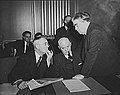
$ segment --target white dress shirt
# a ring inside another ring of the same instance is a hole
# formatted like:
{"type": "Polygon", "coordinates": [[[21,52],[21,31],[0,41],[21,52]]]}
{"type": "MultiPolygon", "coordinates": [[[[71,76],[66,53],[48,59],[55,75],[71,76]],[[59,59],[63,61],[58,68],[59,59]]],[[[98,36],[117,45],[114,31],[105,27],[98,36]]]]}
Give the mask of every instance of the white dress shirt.
{"type": "Polygon", "coordinates": [[[38,62],[40,55],[35,51],[36,63],[38,62]]]}
{"type": "Polygon", "coordinates": [[[24,53],[26,53],[27,43],[28,42],[24,41],[24,53]]]}

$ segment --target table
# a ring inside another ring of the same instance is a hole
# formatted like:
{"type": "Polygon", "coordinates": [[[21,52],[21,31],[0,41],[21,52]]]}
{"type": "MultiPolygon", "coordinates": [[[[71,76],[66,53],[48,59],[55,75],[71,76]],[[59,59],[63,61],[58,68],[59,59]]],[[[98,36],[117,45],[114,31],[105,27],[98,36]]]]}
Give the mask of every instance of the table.
{"type": "Polygon", "coordinates": [[[112,92],[112,95],[120,95],[120,77],[118,77],[115,75],[116,76],[111,76],[99,77],[95,77],[94,79],[101,84],[107,89],[111,92],[112,92]]]}
{"type": "Polygon", "coordinates": [[[82,82],[86,84],[91,90],[89,91],[78,92],[74,93],[70,93],[68,89],[66,88],[62,82],[57,82],[47,86],[33,90],[34,91],[30,91],[28,88],[23,90],[18,90],[16,86],[11,86],[10,83],[6,83],[0,84],[0,95],[17,95],[15,94],[20,95],[32,95],[30,94],[35,95],[96,95],[107,94],[111,94],[111,92],[104,87],[95,80],[93,78],[89,77],[90,78],[86,78],[82,79],[82,82]]]}

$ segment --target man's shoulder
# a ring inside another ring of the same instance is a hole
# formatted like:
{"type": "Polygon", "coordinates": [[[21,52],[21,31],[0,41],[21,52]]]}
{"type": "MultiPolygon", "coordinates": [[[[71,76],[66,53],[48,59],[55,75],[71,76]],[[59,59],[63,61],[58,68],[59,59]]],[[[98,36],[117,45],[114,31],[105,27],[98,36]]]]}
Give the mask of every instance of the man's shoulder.
{"type": "Polygon", "coordinates": [[[18,44],[24,43],[23,42],[23,40],[17,40],[13,42],[13,43],[17,45],[18,44]]]}
{"type": "Polygon", "coordinates": [[[23,42],[23,40],[19,40],[21,39],[14,41],[16,42],[23,42]]]}
{"type": "Polygon", "coordinates": [[[88,35],[93,35],[91,36],[95,35],[100,34],[105,34],[105,29],[101,26],[100,25],[95,23],[91,23],[88,29],[88,35]]]}
{"type": "Polygon", "coordinates": [[[58,28],[57,31],[59,30],[66,29],[64,28],[66,27],[62,26],[58,28]]]}
{"type": "Polygon", "coordinates": [[[90,24],[90,28],[93,30],[100,30],[105,31],[105,30],[102,26],[98,24],[93,22],[93,23],[90,24]]]}
{"type": "Polygon", "coordinates": [[[30,59],[34,57],[35,53],[34,51],[30,51],[30,52],[20,55],[19,58],[26,59],[30,59]]]}

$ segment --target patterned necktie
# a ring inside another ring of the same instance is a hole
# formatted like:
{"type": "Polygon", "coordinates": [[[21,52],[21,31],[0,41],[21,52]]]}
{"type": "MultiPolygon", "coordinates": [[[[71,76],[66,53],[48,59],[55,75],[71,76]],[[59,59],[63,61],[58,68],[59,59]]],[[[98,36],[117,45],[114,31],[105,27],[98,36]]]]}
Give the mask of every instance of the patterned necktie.
{"type": "Polygon", "coordinates": [[[38,62],[37,61],[37,66],[38,68],[42,59],[42,57],[40,55],[38,62]]]}

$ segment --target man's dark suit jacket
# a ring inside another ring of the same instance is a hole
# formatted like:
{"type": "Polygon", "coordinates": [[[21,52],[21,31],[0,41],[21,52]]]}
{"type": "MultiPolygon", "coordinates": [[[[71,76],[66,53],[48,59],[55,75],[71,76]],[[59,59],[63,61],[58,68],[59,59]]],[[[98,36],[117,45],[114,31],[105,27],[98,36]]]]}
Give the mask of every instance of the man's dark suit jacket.
{"type": "Polygon", "coordinates": [[[82,59],[84,60],[83,65],[83,69],[82,67],[81,74],[82,74],[87,77],[92,76],[106,76],[118,74],[120,73],[120,57],[117,52],[117,48],[115,46],[113,42],[110,38],[110,37],[103,28],[93,23],[90,23],[90,24],[87,30],[87,34],[85,40],[84,46],[82,59]]]}
{"type": "Polygon", "coordinates": [[[4,56],[4,50],[2,46],[2,44],[0,44],[0,58],[3,58],[4,56]]]}
{"type": "Polygon", "coordinates": [[[56,30],[56,33],[54,41],[55,53],[57,52],[58,54],[60,51],[58,47],[57,49],[58,45],[58,40],[63,37],[67,37],[70,41],[72,44],[72,50],[74,51],[81,42],[83,38],[83,35],[81,35],[73,28],[75,27],[71,27],[71,28],[67,30],[66,31],[65,26],[63,26],[59,28],[56,30]]]}
{"type": "Polygon", "coordinates": [[[56,54],[53,59],[55,60],[53,62],[55,63],[51,66],[52,68],[52,73],[53,77],[61,77],[66,79],[71,78],[76,75],[79,74],[80,74],[81,69],[82,65],[81,62],[82,64],[80,54],[79,52],[73,52],[73,61],[72,62],[66,58],[63,54],[63,53],[56,54]],[[68,68],[72,66],[73,70],[74,71],[72,71],[68,68]]]}
{"type": "Polygon", "coordinates": [[[50,66],[48,69],[46,59],[47,55],[45,54],[44,54],[41,62],[40,63],[39,67],[37,67],[35,53],[36,52],[32,51],[31,52],[24,54],[17,59],[17,62],[9,74],[8,77],[9,82],[13,83],[15,81],[19,79],[28,80],[34,79],[38,79],[48,77],[49,74],[48,74],[50,66]]]}
{"type": "MultiPolygon", "coordinates": [[[[16,49],[16,56],[21,56],[19,55],[24,54],[24,52],[25,42],[22,40],[16,40],[16,41],[8,43],[8,47],[6,48],[10,48],[8,50],[10,51],[11,48],[16,49]]],[[[25,52],[29,52],[34,50],[34,48],[32,42],[30,42],[29,45],[29,47],[27,47],[27,51],[25,52]]]]}

